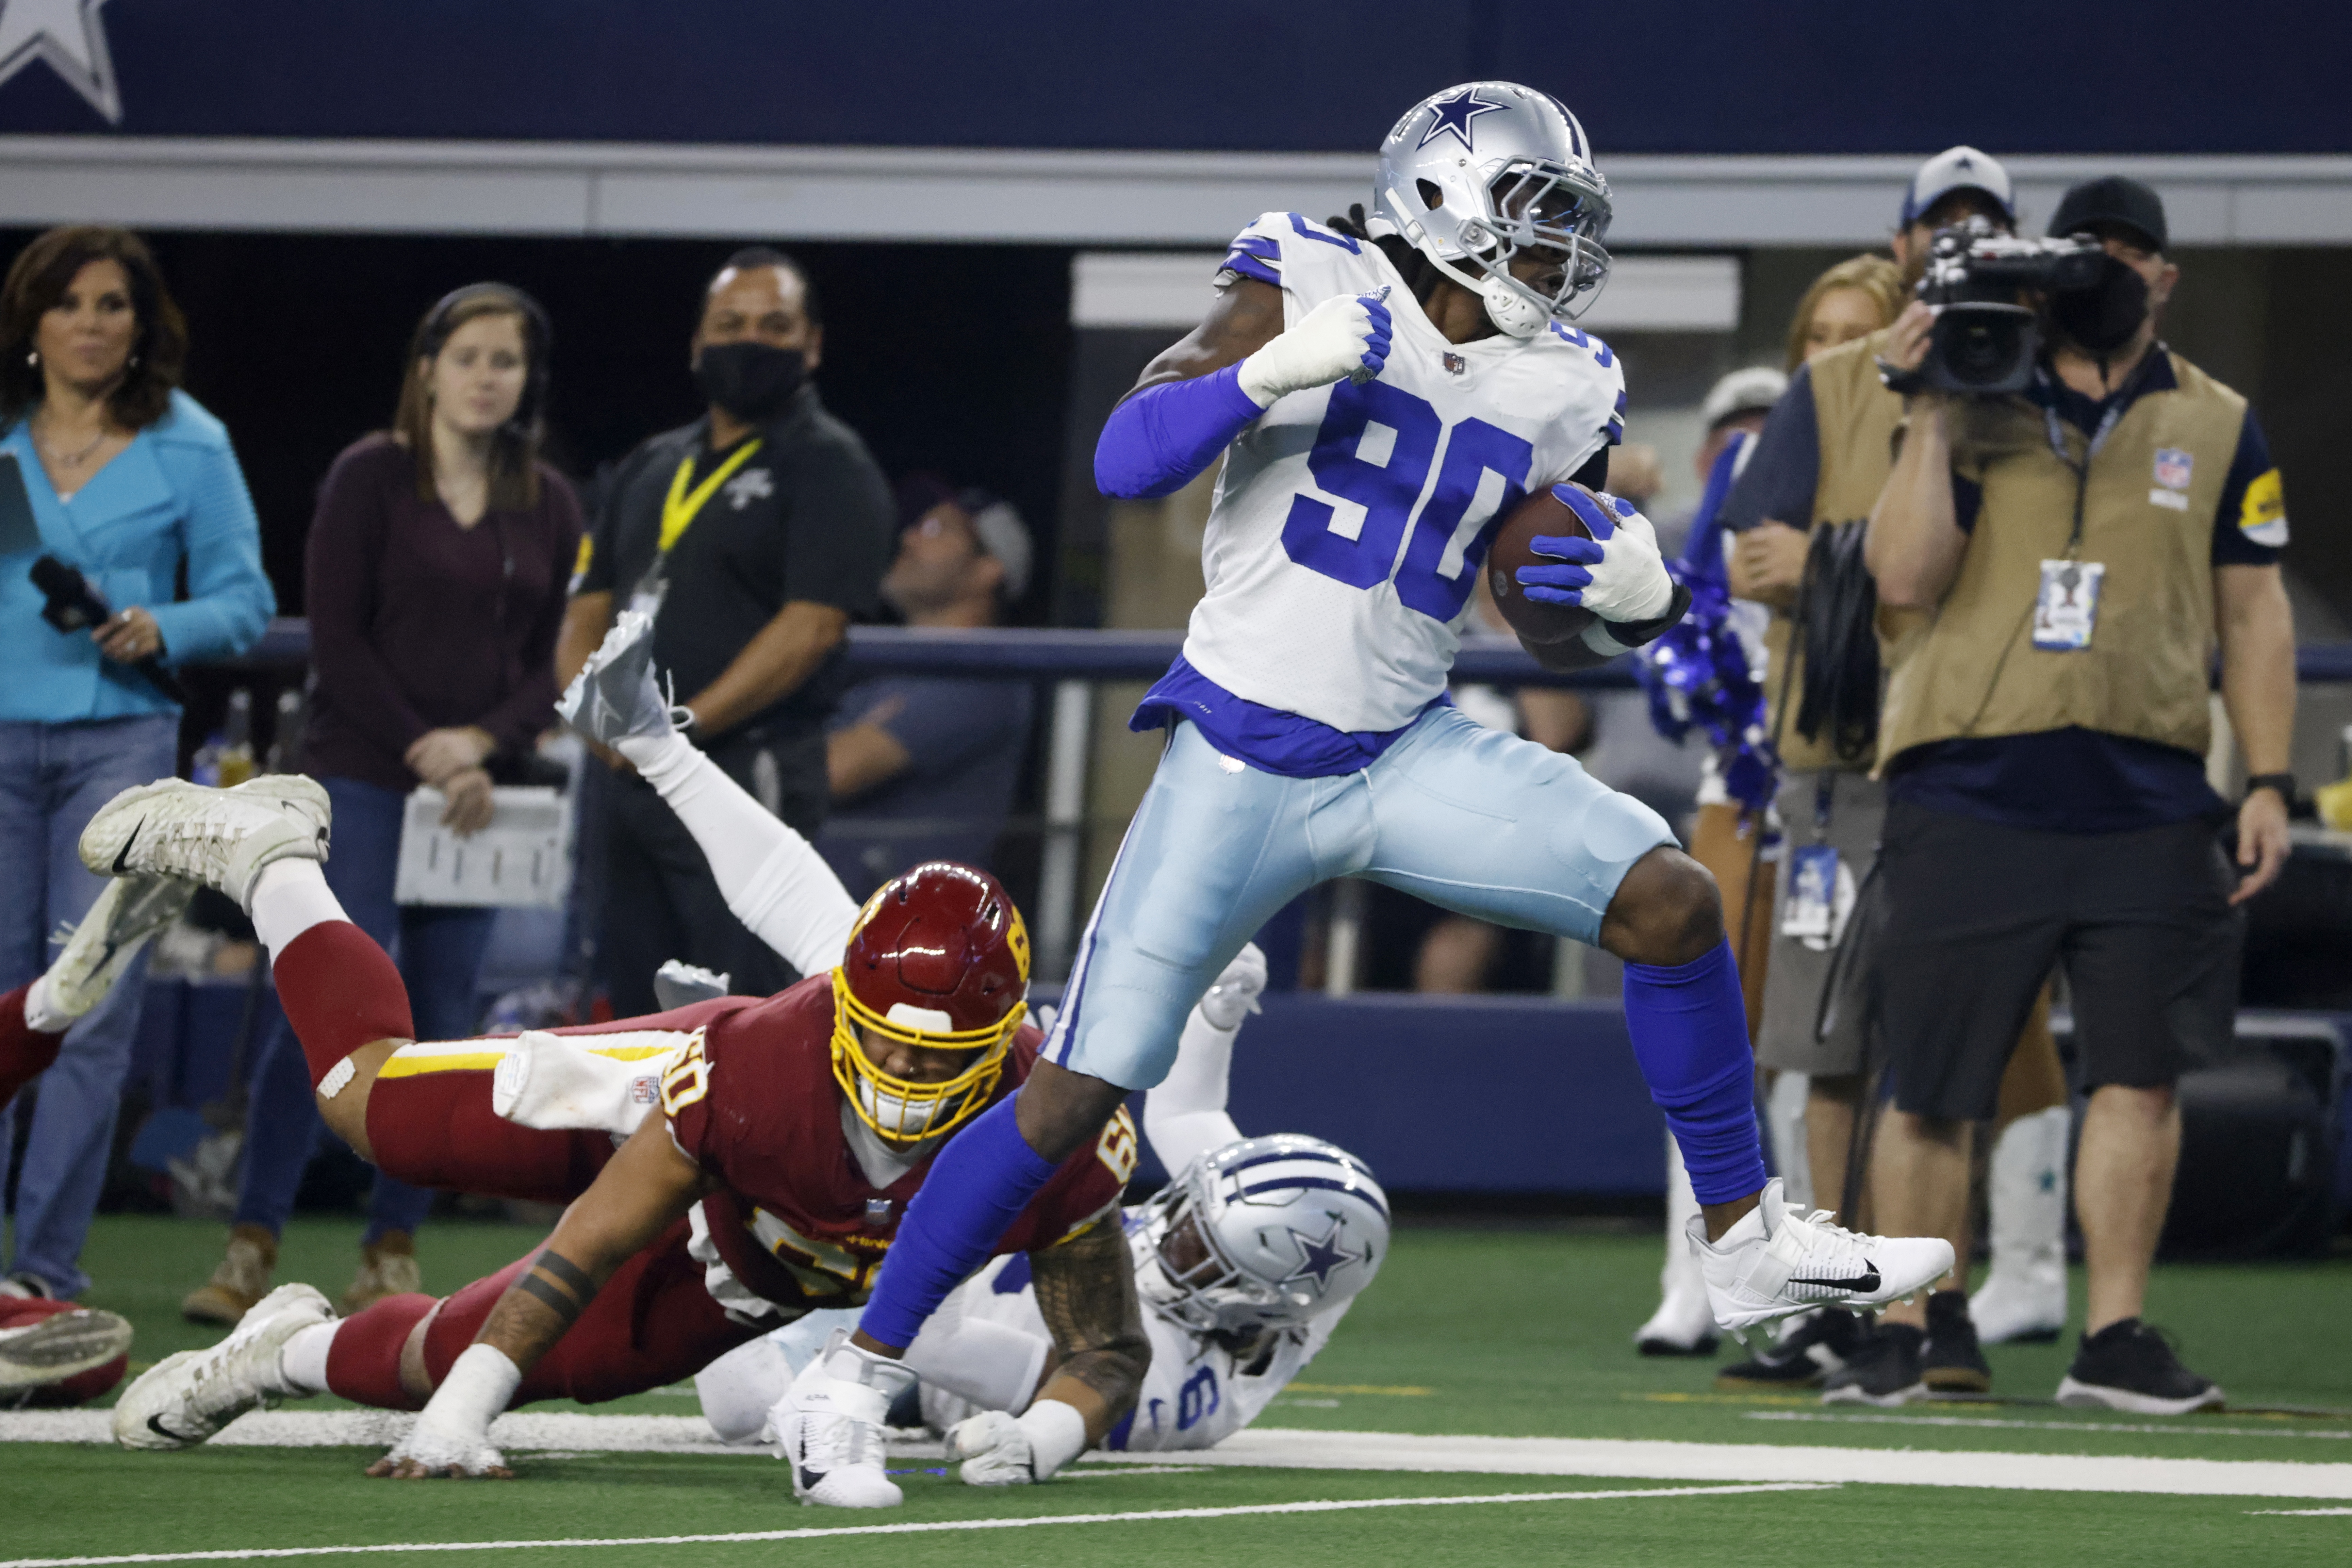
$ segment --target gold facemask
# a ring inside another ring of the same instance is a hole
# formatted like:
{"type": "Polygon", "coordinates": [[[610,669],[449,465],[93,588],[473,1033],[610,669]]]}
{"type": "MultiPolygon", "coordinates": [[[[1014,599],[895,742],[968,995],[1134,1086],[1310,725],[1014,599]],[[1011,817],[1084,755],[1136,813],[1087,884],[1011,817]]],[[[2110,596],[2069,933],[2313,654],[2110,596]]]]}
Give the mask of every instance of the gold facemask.
{"type": "Polygon", "coordinates": [[[1026,1015],[1025,1004],[1017,1002],[997,1024],[961,1032],[928,1032],[894,1023],[860,1002],[850,990],[845,971],[836,967],[832,976],[836,1015],[830,1052],[835,1077],[859,1119],[888,1143],[905,1146],[950,1131],[985,1109],[1000,1079],[1010,1043],[1026,1015]],[[941,1050],[979,1049],[980,1055],[965,1071],[941,1083],[917,1083],[889,1075],[868,1058],[857,1036],[860,1026],[901,1043],[941,1050]]]}

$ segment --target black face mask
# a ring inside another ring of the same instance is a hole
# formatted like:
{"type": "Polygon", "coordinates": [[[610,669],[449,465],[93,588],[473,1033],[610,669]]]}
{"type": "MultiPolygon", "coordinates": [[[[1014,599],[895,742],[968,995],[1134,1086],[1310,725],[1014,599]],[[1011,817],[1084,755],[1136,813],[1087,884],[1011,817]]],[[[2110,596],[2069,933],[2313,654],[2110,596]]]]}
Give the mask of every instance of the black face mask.
{"type": "Polygon", "coordinates": [[[2149,309],[2148,287],[2141,275],[2116,257],[2105,257],[2099,283],[2092,288],[2056,294],[2050,306],[2053,324],[2064,337],[2087,353],[2102,358],[2126,344],[2147,319],[2149,309]]]}
{"type": "Polygon", "coordinates": [[[704,346],[694,362],[693,374],[697,388],[708,401],[740,419],[755,423],[774,416],[802,385],[806,374],[805,353],[798,349],[782,349],[761,342],[746,341],[704,346]]]}

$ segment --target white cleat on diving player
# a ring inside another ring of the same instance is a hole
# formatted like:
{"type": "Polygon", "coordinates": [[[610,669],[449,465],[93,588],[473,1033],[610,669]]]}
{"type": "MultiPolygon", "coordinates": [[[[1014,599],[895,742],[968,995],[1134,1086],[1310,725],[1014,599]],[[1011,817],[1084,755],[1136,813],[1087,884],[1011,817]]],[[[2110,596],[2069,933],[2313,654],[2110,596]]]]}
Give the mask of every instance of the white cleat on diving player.
{"type": "Polygon", "coordinates": [[[96,812],[79,837],[79,852],[84,865],[97,875],[121,877],[140,873],[169,875],[213,888],[246,905],[261,869],[279,859],[327,860],[331,822],[323,787],[300,775],[266,775],[232,788],[215,788],[173,778],[121,791],[96,812]]]}
{"type": "Polygon", "coordinates": [[[240,1415],[279,1400],[304,1394],[286,1378],[281,1361],[287,1342],[303,1329],[336,1320],[324,1296],[308,1285],[290,1284],[277,1289],[254,1306],[225,1340],[206,1350],[178,1352],[163,1360],[138,1379],[120,1398],[111,1415],[112,1435],[119,1445],[131,1448],[178,1449],[206,1441],[240,1415]]]}
{"type": "Polygon", "coordinates": [[[1761,1192],[1757,1207],[1730,1227],[1718,1243],[1706,1241],[1703,1216],[1693,1216],[1686,1230],[1701,1265],[1716,1322],[1735,1332],[1822,1305],[1875,1306],[1913,1294],[1949,1270],[1955,1262],[1952,1247],[1941,1238],[1885,1237],[1849,1231],[1832,1223],[1831,1210],[1806,1211],[1784,1203],[1780,1179],[1773,1178],[1761,1192]]]}

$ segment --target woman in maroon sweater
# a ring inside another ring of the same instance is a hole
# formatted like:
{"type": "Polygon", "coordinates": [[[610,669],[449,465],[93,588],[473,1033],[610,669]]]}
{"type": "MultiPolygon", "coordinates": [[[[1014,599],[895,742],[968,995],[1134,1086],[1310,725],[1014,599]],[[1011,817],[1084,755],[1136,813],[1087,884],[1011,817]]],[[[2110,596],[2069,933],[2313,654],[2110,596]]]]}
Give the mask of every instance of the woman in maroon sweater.
{"type": "MultiPolygon", "coordinates": [[[[446,296],[419,324],[393,430],[366,437],[341,453],[324,482],[309,541],[307,586],[315,678],[303,758],[332,798],[334,839],[327,879],[352,921],[399,955],[420,1038],[460,1038],[475,1031],[475,990],[495,910],[395,905],[392,897],[405,798],[421,784],[445,792],[444,823],[465,834],[488,823],[493,760],[527,755],[553,716],[553,649],[583,522],[569,483],[538,458],[549,334],[543,312],[526,294],[500,284],[477,284],[446,296]]],[[[252,1086],[241,1193],[226,1260],[183,1304],[193,1320],[234,1322],[269,1289],[277,1242],[320,1128],[301,1050],[282,1022],[265,1044],[252,1086]]],[[[419,1288],[412,1239],[432,1194],[379,1174],[358,1277],[341,1302],[346,1314],[382,1296],[419,1288]]]]}

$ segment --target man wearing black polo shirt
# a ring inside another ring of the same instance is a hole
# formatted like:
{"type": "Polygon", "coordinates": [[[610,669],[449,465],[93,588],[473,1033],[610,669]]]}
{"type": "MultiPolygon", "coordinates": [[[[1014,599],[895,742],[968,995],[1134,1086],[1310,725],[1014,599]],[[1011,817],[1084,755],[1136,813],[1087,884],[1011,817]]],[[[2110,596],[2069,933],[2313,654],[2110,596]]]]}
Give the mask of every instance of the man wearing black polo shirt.
{"type": "MultiPolygon", "coordinates": [[[[2085,1336],[2057,1395],[2061,1403],[2171,1415],[2220,1404],[2221,1390],[2186,1368],[2138,1316],[2178,1160],[2180,1129],[2173,1086],[2186,1065],[2227,1043],[2235,997],[2236,906],[2273,879],[2284,859],[2295,655],[2290,610],[2275,560],[2288,535],[2279,478],[2246,401],[2156,340],[2157,319],[2178,278],[2157,193],[2135,181],[2106,177],[2067,192],[2050,232],[2096,237],[2108,254],[2101,285],[2050,302],[2053,339],[2027,393],[2009,398],[1911,397],[1902,449],[1871,520],[1867,554],[1883,604],[1924,612],[1893,654],[1879,751],[1891,797],[1880,865],[1890,903],[1880,977],[1895,1100],[1879,1132],[1878,1217],[1891,1234],[1946,1235],[1967,1202],[1966,1126],[1994,1112],[1995,1084],[2036,989],[2054,960],[2068,974],[2083,1086],[2088,1092],[2074,1177],[2090,1280],[2085,1336]],[[2215,829],[2231,815],[2206,783],[2210,668],[2219,652],[2223,701],[2252,780],[2236,813],[2237,874],[2216,846],[2215,829]]],[[[1913,1394],[1926,1303],[1891,1308],[1872,1351],[1831,1378],[1824,1397],[1893,1404],[1913,1394]]],[[[1900,371],[1921,363],[1933,318],[1915,303],[1889,335],[1886,361],[1900,371]]]]}
{"type": "MultiPolygon", "coordinates": [[[[872,612],[891,545],[892,503],[887,485],[856,434],[828,413],[807,378],[822,360],[823,320],[804,272],[782,253],[759,247],[732,255],[709,285],[690,349],[694,378],[709,406],[703,419],[647,439],[623,462],[583,553],[558,653],[559,679],[568,683],[625,608],[655,615],[655,659],[694,719],[687,733],[766,807],[803,835],[814,837],[828,800],[824,726],[841,691],[842,645],[852,616],[872,612]]],[[[662,961],[677,957],[730,975],[739,993],[765,994],[789,982],[781,963],[728,910],[698,847],[651,788],[611,757],[618,773],[608,819],[604,966],[616,1014],[656,1012],[652,978],[662,961]]]]}

